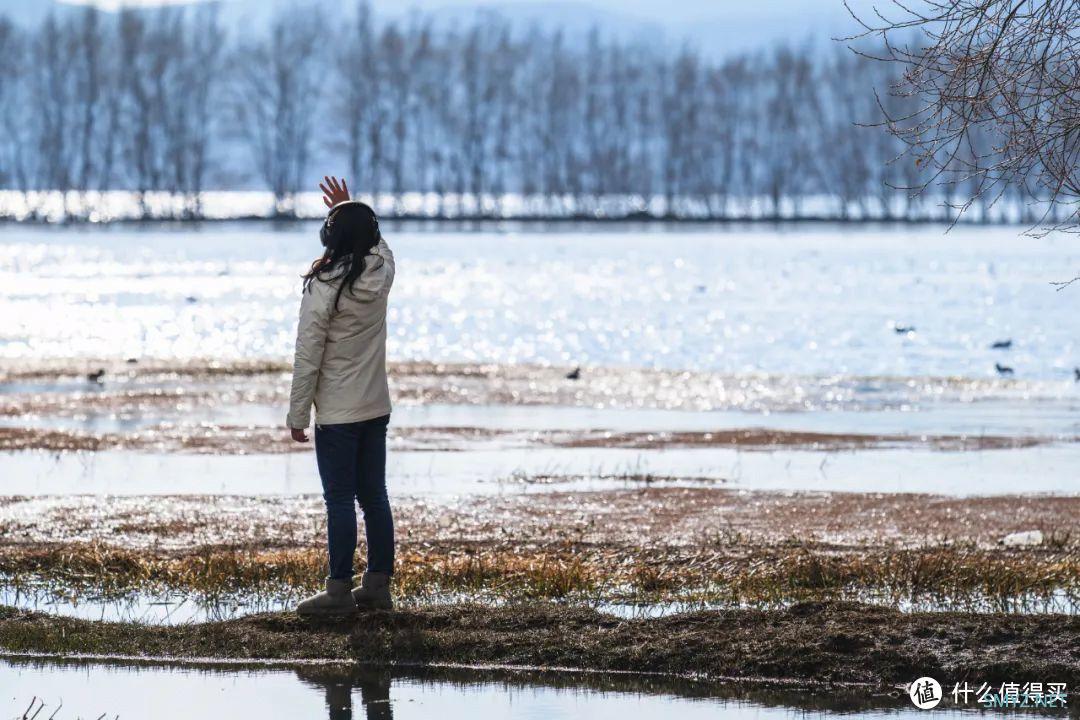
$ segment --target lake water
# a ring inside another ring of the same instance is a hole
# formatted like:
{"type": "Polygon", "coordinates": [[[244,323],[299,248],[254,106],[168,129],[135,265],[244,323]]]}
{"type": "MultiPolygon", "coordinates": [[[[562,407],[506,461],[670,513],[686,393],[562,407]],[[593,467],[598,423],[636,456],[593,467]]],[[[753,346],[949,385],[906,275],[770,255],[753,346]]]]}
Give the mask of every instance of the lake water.
{"type": "MultiPolygon", "coordinates": [[[[1028,492],[1076,492],[1075,468],[1080,457],[1080,385],[1072,375],[1080,360],[1075,297],[1080,284],[1057,293],[1051,284],[1080,270],[1080,245],[1073,236],[1024,237],[1013,227],[748,226],[556,226],[490,225],[472,232],[456,226],[389,225],[386,234],[398,258],[398,280],[392,296],[388,353],[392,359],[684,369],[739,377],[751,373],[762,390],[745,403],[708,411],[397,404],[394,427],[457,426],[509,429],[670,431],[760,427],[821,432],[1032,436],[1048,440],[1037,447],[945,453],[926,447],[837,452],[791,449],[756,454],[725,448],[678,449],[467,447],[435,452],[392,451],[388,470],[398,495],[528,490],[506,480],[534,474],[577,476],[566,488],[604,489],[628,474],[714,480],[745,489],[849,490],[986,494],[1016,492],[1019,476],[1028,492]],[[995,363],[1015,368],[1016,381],[995,382],[995,363]]],[[[316,224],[227,223],[196,226],[0,227],[0,358],[28,360],[64,357],[289,358],[293,346],[300,274],[317,249],[316,224]]],[[[314,467],[307,455],[185,456],[110,451],[91,454],[4,453],[5,493],[292,493],[318,490],[314,467]]],[[[73,415],[13,415],[0,424],[95,433],[151,432],[160,423],[191,427],[203,423],[278,427],[284,409],[258,402],[152,408],[144,414],[87,408],[73,415]]],[[[86,394],[97,386],[65,380],[55,384],[16,383],[0,386],[0,394],[86,394]]],[[[104,389],[123,393],[122,380],[104,389]]]]}
{"type": "MultiPolygon", "coordinates": [[[[390,451],[387,476],[396,503],[484,494],[641,487],[641,476],[660,476],[668,485],[709,483],[738,489],[915,492],[955,495],[1077,492],[1080,326],[1075,310],[1080,284],[1059,293],[1050,285],[1080,271],[1080,245],[1073,236],[1020,237],[1020,228],[816,226],[485,226],[479,230],[387,224],[386,233],[399,262],[391,304],[388,349],[390,359],[689,370],[739,377],[766,373],[764,400],[694,411],[644,403],[636,408],[398,404],[394,427],[461,427],[524,430],[703,431],[755,427],[840,433],[1037,437],[1047,442],[1013,449],[941,452],[928,445],[845,451],[802,449],[748,452],[729,447],[647,448],[487,446],[390,451]],[[996,363],[1014,368],[1016,381],[993,382],[996,363]],[[553,483],[529,483],[536,476],[558,476],[553,483]]],[[[289,359],[293,348],[300,274],[317,252],[317,223],[287,225],[229,223],[200,226],[0,227],[0,362],[77,358],[289,359]]],[[[747,695],[717,686],[643,678],[598,682],[464,671],[456,675],[346,669],[89,663],[0,658],[0,718],[20,716],[36,695],[64,717],[172,717],[571,718],[695,718],[915,717],[919,711],[897,698],[747,695]]],[[[319,483],[311,453],[197,454],[110,450],[89,452],[0,452],[0,494],[317,494],[319,483]]],[[[162,404],[130,412],[88,402],[76,413],[10,414],[0,424],[95,434],[149,432],[161,424],[280,427],[283,408],[260,400],[228,404],[162,404]]],[[[123,599],[89,598],[78,603],[0,586],[0,603],[95,619],[192,622],[284,607],[288,603],[207,608],[187,598],[141,595],[123,599]]],[[[99,387],[77,378],[0,384],[4,397],[124,392],[123,379],[99,387]]]]}
{"type": "MultiPolygon", "coordinates": [[[[36,696],[47,705],[41,716],[48,717],[63,700],[59,717],[154,718],[158,720],[220,717],[370,719],[438,718],[448,720],[607,718],[629,720],[663,717],[726,719],[805,719],[840,715],[851,720],[923,717],[905,696],[893,697],[856,689],[811,694],[739,689],[708,683],[598,674],[573,676],[536,672],[500,673],[471,670],[381,670],[358,667],[253,667],[110,663],[0,658],[0,706],[8,717],[18,717],[36,696]]],[[[943,705],[935,710],[934,717],[967,717],[971,714],[943,705]]]]}
{"type": "MultiPolygon", "coordinates": [[[[1073,277],[1080,268],[1080,245],[1074,236],[1021,237],[1021,228],[928,226],[889,228],[820,225],[811,227],[557,226],[545,231],[511,226],[469,232],[388,225],[386,235],[398,259],[398,279],[392,296],[388,353],[394,359],[655,367],[740,373],[759,372],[816,376],[991,377],[997,362],[1015,368],[1017,378],[1070,383],[1080,358],[1075,307],[1079,285],[1058,293],[1049,283],[1073,277]],[[1010,350],[991,350],[992,343],[1012,339],[1010,350]]],[[[11,225],[0,228],[0,357],[141,356],[166,357],[288,357],[292,351],[300,274],[318,251],[317,223],[291,225],[241,224],[48,228],[11,225]]]]}

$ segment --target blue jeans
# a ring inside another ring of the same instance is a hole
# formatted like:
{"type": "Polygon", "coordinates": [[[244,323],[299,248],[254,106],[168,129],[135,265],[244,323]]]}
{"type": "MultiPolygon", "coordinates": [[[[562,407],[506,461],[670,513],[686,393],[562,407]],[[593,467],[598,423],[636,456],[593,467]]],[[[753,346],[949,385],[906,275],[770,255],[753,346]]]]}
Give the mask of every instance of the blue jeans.
{"type": "Polygon", "coordinates": [[[351,582],[353,575],[353,561],[357,543],[356,502],[360,505],[364,516],[367,550],[367,571],[392,574],[394,562],[394,532],[392,515],[386,489],[386,436],[389,419],[389,415],[375,419],[347,424],[315,425],[315,451],[327,512],[327,527],[329,558],[329,578],[351,582]]]}

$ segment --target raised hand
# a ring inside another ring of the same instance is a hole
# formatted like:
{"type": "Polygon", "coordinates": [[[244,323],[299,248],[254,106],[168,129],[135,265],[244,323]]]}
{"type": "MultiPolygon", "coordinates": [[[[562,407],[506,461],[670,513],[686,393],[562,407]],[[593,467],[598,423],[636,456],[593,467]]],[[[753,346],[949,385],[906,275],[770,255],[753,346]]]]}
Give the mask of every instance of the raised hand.
{"type": "Polygon", "coordinates": [[[324,176],[325,184],[320,182],[319,186],[324,194],[323,200],[325,205],[330,208],[339,203],[349,200],[350,196],[347,184],[343,177],[340,181],[340,185],[337,178],[333,176],[324,176]]]}

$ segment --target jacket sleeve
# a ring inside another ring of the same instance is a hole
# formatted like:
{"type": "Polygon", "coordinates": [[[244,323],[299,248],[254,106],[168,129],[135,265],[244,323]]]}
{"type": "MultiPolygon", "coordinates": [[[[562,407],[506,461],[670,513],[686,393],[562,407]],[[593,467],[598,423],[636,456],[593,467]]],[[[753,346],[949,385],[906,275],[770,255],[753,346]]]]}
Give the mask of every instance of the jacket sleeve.
{"type": "Polygon", "coordinates": [[[382,295],[388,294],[393,283],[396,270],[394,255],[385,240],[381,236],[377,247],[379,255],[386,264],[388,272],[387,275],[387,281],[383,288],[382,295]]]}
{"type": "Polygon", "coordinates": [[[310,414],[316,391],[329,325],[329,307],[322,287],[314,281],[304,293],[301,304],[294,359],[289,411],[286,421],[288,428],[303,429],[310,425],[310,414]]]}

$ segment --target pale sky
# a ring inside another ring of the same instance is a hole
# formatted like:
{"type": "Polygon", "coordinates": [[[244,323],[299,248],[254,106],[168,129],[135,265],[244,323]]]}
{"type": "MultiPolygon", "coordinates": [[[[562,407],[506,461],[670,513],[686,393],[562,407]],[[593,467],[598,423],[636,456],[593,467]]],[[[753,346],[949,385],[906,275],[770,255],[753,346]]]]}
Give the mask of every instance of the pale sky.
{"type": "Polygon", "coordinates": [[[177,5],[190,4],[191,0],[60,0],[63,4],[78,5],[92,5],[108,11],[115,11],[119,9],[123,6],[136,6],[147,7],[169,5],[177,5]]]}

